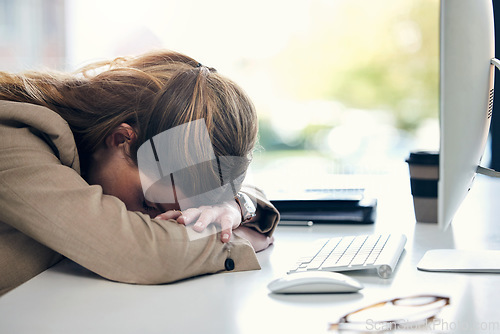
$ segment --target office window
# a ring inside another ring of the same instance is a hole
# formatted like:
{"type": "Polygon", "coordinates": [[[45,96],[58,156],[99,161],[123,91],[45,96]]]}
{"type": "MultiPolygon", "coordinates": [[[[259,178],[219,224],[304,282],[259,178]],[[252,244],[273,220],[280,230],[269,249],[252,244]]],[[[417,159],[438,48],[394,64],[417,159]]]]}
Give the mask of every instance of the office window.
{"type": "Polygon", "coordinates": [[[153,48],[167,48],[186,53],[238,82],[253,99],[260,116],[260,147],[255,152],[252,173],[257,184],[296,182],[321,182],[323,174],[374,174],[387,173],[403,163],[408,151],[415,148],[438,148],[438,47],[439,1],[433,0],[256,0],[252,1],[232,0],[141,1],[119,0],[44,0],[0,1],[0,56],[4,59],[18,54],[8,54],[8,47],[18,43],[20,35],[30,41],[19,54],[25,60],[15,64],[42,64],[74,69],[94,60],[143,52],[153,48]],[[15,11],[19,17],[24,17],[22,27],[7,11],[15,11]],[[27,9],[28,4],[37,4],[37,13],[27,9]],[[47,22],[57,22],[49,25],[40,24],[40,17],[47,22]],[[43,36],[38,31],[38,26],[45,26],[43,36]],[[45,48],[43,53],[38,52],[42,44],[45,48]],[[46,39],[61,42],[51,44],[46,39]],[[52,62],[57,58],[65,61],[52,62]]]}
{"type": "Polygon", "coordinates": [[[0,0],[0,70],[19,71],[30,69],[51,68],[64,69],[66,65],[66,47],[65,0],[0,0]]]}

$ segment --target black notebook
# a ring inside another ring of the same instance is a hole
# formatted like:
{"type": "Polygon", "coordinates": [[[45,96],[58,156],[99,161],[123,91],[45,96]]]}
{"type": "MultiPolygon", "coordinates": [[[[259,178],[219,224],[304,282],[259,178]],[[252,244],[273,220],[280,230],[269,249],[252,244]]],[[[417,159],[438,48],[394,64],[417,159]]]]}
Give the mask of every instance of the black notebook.
{"type": "Polygon", "coordinates": [[[280,213],[282,221],[311,221],[314,223],[346,223],[371,224],[375,222],[375,218],[377,199],[366,197],[363,188],[355,189],[308,189],[296,192],[277,192],[268,197],[280,213]]]}

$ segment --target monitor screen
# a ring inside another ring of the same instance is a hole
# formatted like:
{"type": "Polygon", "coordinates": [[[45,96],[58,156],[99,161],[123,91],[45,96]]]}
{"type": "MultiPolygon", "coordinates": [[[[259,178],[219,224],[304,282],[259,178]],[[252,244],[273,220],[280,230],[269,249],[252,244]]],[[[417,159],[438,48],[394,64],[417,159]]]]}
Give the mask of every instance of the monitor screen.
{"type": "Polygon", "coordinates": [[[491,61],[494,57],[494,30],[492,0],[441,0],[440,25],[440,169],[438,188],[438,224],[443,230],[448,227],[471,186],[481,161],[487,140],[490,125],[493,97],[494,66],[491,61]]]}

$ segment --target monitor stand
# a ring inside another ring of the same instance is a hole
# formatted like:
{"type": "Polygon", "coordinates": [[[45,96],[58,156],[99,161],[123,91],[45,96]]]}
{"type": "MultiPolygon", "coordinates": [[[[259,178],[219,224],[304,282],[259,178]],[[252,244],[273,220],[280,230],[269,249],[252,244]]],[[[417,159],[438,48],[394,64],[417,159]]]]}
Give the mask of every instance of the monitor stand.
{"type": "MultiPolygon", "coordinates": [[[[500,250],[471,250],[449,249],[434,249],[426,252],[424,256],[417,265],[418,269],[423,271],[438,272],[480,273],[500,273],[500,250]]],[[[492,177],[500,178],[500,172],[480,166],[477,166],[477,173],[492,177]]],[[[499,64],[495,63],[496,67],[499,64]]],[[[495,59],[496,63],[499,61],[495,59]]]]}
{"type": "Polygon", "coordinates": [[[470,250],[448,249],[436,249],[427,251],[423,258],[420,261],[417,266],[418,269],[423,271],[440,272],[478,273],[500,273],[500,250],[470,250]]]}

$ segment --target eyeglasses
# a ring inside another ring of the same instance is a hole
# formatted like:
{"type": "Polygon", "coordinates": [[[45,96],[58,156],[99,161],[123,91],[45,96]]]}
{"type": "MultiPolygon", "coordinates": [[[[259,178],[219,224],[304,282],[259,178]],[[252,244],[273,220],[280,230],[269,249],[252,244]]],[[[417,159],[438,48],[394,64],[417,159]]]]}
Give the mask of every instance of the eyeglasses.
{"type": "Polygon", "coordinates": [[[431,295],[417,295],[383,301],[351,312],[340,318],[338,322],[329,324],[329,331],[335,330],[339,331],[346,330],[350,330],[370,332],[383,332],[401,328],[414,328],[425,325],[437,315],[445,306],[450,304],[450,298],[441,296],[431,295]]]}

